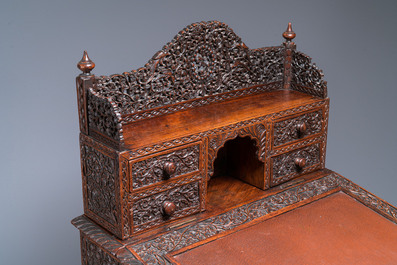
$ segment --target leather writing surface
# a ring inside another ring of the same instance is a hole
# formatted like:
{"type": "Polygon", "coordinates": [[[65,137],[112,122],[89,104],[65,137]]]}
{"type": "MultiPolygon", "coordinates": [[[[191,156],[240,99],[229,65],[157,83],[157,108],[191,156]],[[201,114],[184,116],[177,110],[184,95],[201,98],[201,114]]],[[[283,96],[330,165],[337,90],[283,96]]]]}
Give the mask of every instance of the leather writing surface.
{"type": "Polygon", "coordinates": [[[181,264],[285,264],[395,264],[397,257],[397,225],[393,223],[349,196],[341,192],[329,196],[302,207],[211,242],[180,254],[173,257],[181,264]]]}

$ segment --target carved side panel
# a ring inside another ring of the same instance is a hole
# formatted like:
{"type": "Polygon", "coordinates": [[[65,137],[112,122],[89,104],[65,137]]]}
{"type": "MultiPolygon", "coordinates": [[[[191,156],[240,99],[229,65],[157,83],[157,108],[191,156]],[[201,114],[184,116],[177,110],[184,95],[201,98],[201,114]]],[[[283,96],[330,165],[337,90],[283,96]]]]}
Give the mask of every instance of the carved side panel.
{"type": "Polygon", "coordinates": [[[318,110],[318,111],[307,113],[297,117],[285,120],[280,121],[275,123],[273,131],[274,133],[274,146],[277,146],[312,135],[316,134],[321,132],[322,128],[323,114],[323,110],[318,110]],[[303,133],[299,133],[297,126],[304,123],[306,126],[306,131],[303,133]]]}
{"type": "Polygon", "coordinates": [[[316,65],[311,63],[311,58],[308,56],[298,51],[293,51],[292,62],[292,88],[295,90],[314,95],[319,97],[326,98],[327,96],[327,83],[323,79],[323,73],[316,65]]]}
{"type": "Polygon", "coordinates": [[[85,213],[90,217],[117,236],[121,236],[120,231],[118,227],[121,221],[120,213],[119,194],[119,180],[118,173],[119,169],[117,155],[113,150],[85,136],[81,135],[80,145],[82,166],[83,184],[85,207],[85,213]]]}
{"type": "Polygon", "coordinates": [[[208,176],[210,177],[214,172],[214,162],[217,155],[218,150],[224,145],[226,141],[236,138],[238,136],[243,137],[248,136],[255,140],[257,145],[257,156],[260,161],[264,162],[265,158],[266,148],[266,129],[264,124],[260,123],[254,125],[234,130],[230,130],[212,137],[209,137],[208,150],[208,176]]]}
{"type": "Polygon", "coordinates": [[[105,251],[101,248],[91,242],[84,237],[82,237],[81,240],[82,264],[85,265],[122,265],[122,263],[118,262],[114,257],[110,255],[105,251]]]}
{"type": "Polygon", "coordinates": [[[299,175],[300,174],[304,174],[314,170],[313,166],[318,166],[320,163],[320,143],[315,143],[315,144],[290,152],[279,155],[272,158],[272,167],[273,171],[271,183],[272,186],[276,185],[291,179],[299,175]],[[298,168],[294,161],[298,158],[302,158],[305,159],[305,165],[303,169],[298,168]]]}
{"type": "Polygon", "coordinates": [[[170,220],[180,217],[189,215],[200,211],[200,198],[199,181],[196,181],[182,186],[178,186],[166,191],[165,191],[139,199],[133,203],[132,209],[134,232],[137,232],[155,226],[164,222],[170,220]],[[168,217],[164,215],[162,208],[164,201],[169,201],[174,203],[176,207],[175,213],[168,217]]]}
{"type": "Polygon", "coordinates": [[[132,188],[135,189],[147,186],[164,180],[169,177],[164,172],[164,165],[168,162],[173,162],[176,166],[176,170],[174,174],[170,178],[175,177],[183,175],[189,173],[194,172],[199,170],[200,152],[200,144],[195,145],[191,146],[164,154],[152,157],[136,162],[131,162],[131,168],[132,188]]]}
{"type": "Polygon", "coordinates": [[[89,126],[89,134],[109,145],[119,147],[119,142],[123,144],[123,138],[121,122],[121,117],[116,106],[113,102],[108,99],[98,95],[90,88],[88,92],[87,99],[88,124],[89,126]]]}
{"type": "Polygon", "coordinates": [[[171,42],[164,46],[162,50],[156,53],[144,67],[126,73],[115,75],[98,77],[96,91],[101,95],[109,98],[118,105],[123,115],[133,113],[186,101],[229,92],[239,89],[271,82],[283,82],[284,47],[272,47],[254,50],[250,50],[233,31],[226,24],[215,21],[195,23],[180,31],[171,42]]]}

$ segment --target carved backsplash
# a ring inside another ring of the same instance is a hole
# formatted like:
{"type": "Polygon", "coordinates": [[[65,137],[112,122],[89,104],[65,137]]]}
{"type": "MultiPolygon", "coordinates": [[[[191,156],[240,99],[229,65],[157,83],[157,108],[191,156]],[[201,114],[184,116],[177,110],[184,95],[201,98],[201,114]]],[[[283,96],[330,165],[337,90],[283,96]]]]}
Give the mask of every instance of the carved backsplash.
{"type": "Polygon", "coordinates": [[[250,50],[233,31],[226,24],[216,21],[194,23],[178,33],[173,40],[163,47],[162,51],[158,51],[144,67],[121,74],[97,77],[96,82],[96,93],[109,98],[118,105],[122,114],[129,114],[190,100],[227,92],[255,85],[271,83],[283,80],[283,55],[285,49],[281,46],[250,50]]]}
{"type": "Polygon", "coordinates": [[[290,38],[280,46],[268,47],[257,49],[249,49],[227,24],[216,21],[210,21],[191,24],[176,35],[173,40],[164,46],[161,51],[157,52],[144,67],[124,73],[107,76],[96,76],[88,73],[94,68],[94,64],[88,57],[86,53],[79,65],[84,73],[78,79],[78,85],[83,77],[90,79],[85,88],[78,86],[81,100],[87,99],[87,110],[82,102],[79,114],[83,130],[86,123],[85,116],[87,111],[89,135],[117,149],[121,149],[123,145],[123,125],[128,123],[227,100],[234,98],[281,89],[291,89],[323,98],[327,98],[327,87],[321,70],[311,62],[311,58],[302,53],[295,50],[295,45],[290,38]]]}

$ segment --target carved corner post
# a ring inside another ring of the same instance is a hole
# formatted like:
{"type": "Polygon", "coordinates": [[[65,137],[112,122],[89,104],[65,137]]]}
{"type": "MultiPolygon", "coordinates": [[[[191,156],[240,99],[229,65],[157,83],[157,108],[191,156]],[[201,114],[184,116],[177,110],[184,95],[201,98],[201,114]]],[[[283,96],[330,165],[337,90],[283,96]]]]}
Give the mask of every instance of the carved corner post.
{"type": "Polygon", "coordinates": [[[294,42],[292,42],[292,39],[294,39],[296,35],[294,31],[293,32],[291,24],[289,21],[287,29],[282,35],[285,39],[286,40],[283,44],[285,49],[285,52],[284,57],[285,55],[284,64],[284,73],[283,88],[287,90],[291,89],[292,71],[292,56],[293,52],[296,48],[296,46],[294,42]]]}
{"type": "Polygon", "coordinates": [[[88,88],[92,86],[96,75],[89,73],[95,68],[95,63],[90,60],[86,51],[84,51],[82,59],[78,62],[77,66],[82,72],[76,79],[77,96],[80,131],[88,136],[88,127],[87,106],[87,92],[88,88]]]}

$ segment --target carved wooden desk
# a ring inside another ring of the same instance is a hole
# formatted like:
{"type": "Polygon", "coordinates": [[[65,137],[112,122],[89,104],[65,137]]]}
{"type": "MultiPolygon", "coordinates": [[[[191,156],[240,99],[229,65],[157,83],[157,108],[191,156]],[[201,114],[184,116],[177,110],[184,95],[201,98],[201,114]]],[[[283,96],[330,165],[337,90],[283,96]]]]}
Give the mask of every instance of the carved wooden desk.
{"type": "Polygon", "coordinates": [[[113,76],[95,76],[90,73],[95,66],[85,53],[78,66],[83,72],[77,79],[84,206],[84,215],[73,220],[73,224],[81,230],[82,264],[232,264],[319,264],[326,260],[330,263],[358,263],[372,259],[384,263],[397,258],[397,209],[339,175],[324,168],[329,106],[326,83],[320,70],[312,63],[310,58],[297,50],[292,40],[295,36],[290,24],[283,34],[286,41],[280,46],[249,50],[237,35],[225,24],[215,21],[192,24],[180,32],[142,68],[113,76]],[[361,237],[357,244],[348,244],[361,230],[374,237],[369,240],[361,237]],[[310,249],[316,254],[306,256],[298,253],[310,249]],[[358,218],[365,218],[367,222],[356,226],[358,218]],[[355,255],[343,255],[343,250],[355,255]],[[347,228],[357,234],[346,233],[347,228]],[[333,231],[323,235],[320,231],[333,231]]]}

